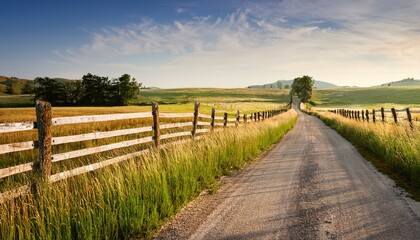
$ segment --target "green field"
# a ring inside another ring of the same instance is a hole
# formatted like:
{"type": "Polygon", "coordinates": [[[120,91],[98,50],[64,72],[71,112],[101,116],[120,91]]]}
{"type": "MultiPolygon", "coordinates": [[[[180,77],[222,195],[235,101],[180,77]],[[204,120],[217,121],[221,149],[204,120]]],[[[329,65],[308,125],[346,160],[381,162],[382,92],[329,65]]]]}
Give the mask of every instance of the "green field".
{"type": "Polygon", "coordinates": [[[182,89],[166,89],[146,90],[142,90],[140,98],[138,99],[137,104],[149,104],[153,101],[165,104],[182,103],[197,101],[206,103],[219,102],[229,103],[236,102],[287,102],[289,90],[263,89],[255,89],[239,88],[235,89],[211,88],[184,88],[182,89]]]}
{"type": "MultiPolygon", "coordinates": [[[[250,104],[254,103],[261,104],[276,104],[288,102],[289,90],[267,89],[238,89],[210,88],[185,88],[181,89],[142,89],[139,97],[131,102],[131,105],[144,106],[150,106],[152,102],[157,102],[162,105],[175,104],[189,104],[198,101],[207,105],[212,105],[215,107],[230,108],[230,106],[234,107],[233,104],[244,103],[250,104]]],[[[4,95],[0,95],[0,108],[29,107],[34,106],[33,100],[33,96],[29,95],[4,95]]]]}
{"type": "MultiPolygon", "coordinates": [[[[223,109],[228,111],[230,110],[234,111],[240,103],[242,107],[249,105],[245,108],[251,111],[256,106],[258,107],[265,104],[275,104],[289,102],[288,90],[264,89],[246,89],[200,88],[184,88],[182,89],[142,89],[140,96],[130,104],[137,106],[150,106],[152,102],[157,102],[161,105],[168,105],[189,104],[198,101],[204,105],[223,109]]],[[[314,90],[312,100],[319,107],[373,108],[380,107],[390,108],[391,107],[409,107],[420,108],[420,86],[412,86],[408,87],[385,87],[351,88],[327,89],[314,90]]],[[[29,107],[34,107],[33,97],[29,95],[0,95],[0,108],[29,107]]]]}
{"type": "Polygon", "coordinates": [[[16,95],[0,94],[0,108],[8,108],[23,107],[27,107],[34,106],[33,100],[33,96],[31,95],[16,95]]]}
{"type": "Polygon", "coordinates": [[[317,107],[334,107],[357,108],[374,108],[383,107],[387,108],[394,107],[403,107],[420,108],[420,87],[410,86],[412,87],[381,87],[359,88],[346,88],[334,89],[316,90],[314,91],[312,101],[315,102],[317,107]]]}

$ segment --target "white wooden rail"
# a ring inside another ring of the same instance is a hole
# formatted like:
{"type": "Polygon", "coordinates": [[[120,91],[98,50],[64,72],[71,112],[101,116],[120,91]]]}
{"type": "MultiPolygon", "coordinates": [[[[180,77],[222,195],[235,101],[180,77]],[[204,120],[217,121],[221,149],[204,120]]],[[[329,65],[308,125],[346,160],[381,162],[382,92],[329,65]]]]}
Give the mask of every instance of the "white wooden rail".
{"type": "Polygon", "coordinates": [[[136,145],[144,143],[152,142],[153,138],[151,136],[149,137],[125,141],[120,142],[106,145],[78,150],[59,154],[54,154],[52,157],[52,162],[56,162],[60,161],[74,158],[93,154],[112,150],[127,147],[136,145]]]}
{"type": "Polygon", "coordinates": [[[0,123],[0,133],[13,132],[29,130],[34,129],[36,123],[32,122],[18,122],[14,123],[0,123]]]}
{"type": "MultiPolygon", "coordinates": [[[[0,169],[0,179],[27,172],[34,170],[40,170],[42,174],[47,175],[50,182],[54,182],[85,173],[140,156],[151,151],[149,148],[136,152],[127,154],[88,165],[57,173],[51,175],[51,163],[90,155],[122,148],[154,142],[156,147],[161,148],[167,147],[179,143],[184,142],[188,139],[201,139],[203,135],[195,136],[198,134],[204,134],[211,131],[217,127],[231,127],[248,122],[259,121],[256,116],[270,117],[279,114],[280,110],[267,111],[262,114],[258,112],[259,113],[245,114],[241,120],[238,110],[236,118],[228,118],[228,114],[224,113],[224,117],[216,116],[214,108],[211,115],[201,114],[198,110],[200,105],[196,102],[194,113],[159,113],[156,103],[150,112],[97,115],[50,118],[51,113],[45,114],[39,111],[51,111],[48,103],[41,102],[37,102],[37,115],[39,114],[37,122],[0,123],[0,134],[35,129],[40,125],[44,130],[37,129],[40,135],[37,140],[13,143],[0,144],[0,155],[9,154],[28,150],[39,149],[40,155],[39,159],[46,162],[42,164],[50,169],[39,169],[40,162],[30,162],[4,168],[0,169]],[[46,129],[51,132],[51,129],[44,127],[49,124],[53,126],[69,124],[76,124],[133,119],[144,118],[148,118],[152,119],[153,116],[153,126],[148,126],[100,132],[96,132],[67,136],[58,136],[47,138],[49,133],[41,132],[46,129]],[[138,134],[140,133],[150,136],[98,146],[49,155],[42,155],[52,151],[52,146],[84,141],[118,137],[128,135],[138,134]],[[189,121],[170,123],[159,125],[159,118],[187,118],[193,121],[189,121]],[[179,128],[181,132],[174,132],[161,135],[159,130],[179,128]],[[187,127],[192,127],[192,131],[184,131],[187,127]],[[164,145],[160,145],[160,140],[166,140],[164,145]],[[202,121],[198,120],[210,119],[210,122],[202,121]],[[44,143],[39,147],[39,142],[44,143]],[[168,142],[166,142],[170,139],[176,139],[168,142]]],[[[0,202],[25,194],[30,193],[31,187],[31,183],[11,190],[6,192],[0,193],[0,202]]],[[[214,131],[224,130],[220,128],[214,131]]]]}
{"type": "Polygon", "coordinates": [[[67,143],[78,142],[90,140],[94,140],[114,137],[140,133],[153,131],[153,127],[152,126],[149,126],[145,127],[135,128],[118,130],[103,132],[97,132],[84,134],[68,136],[58,137],[53,137],[52,140],[52,145],[57,145],[67,143]]]}
{"type": "Polygon", "coordinates": [[[25,141],[27,142],[12,143],[8,144],[4,144],[0,145],[0,155],[3,154],[7,153],[16,152],[22,151],[29,150],[36,148],[37,142],[38,141],[25,141]]]}
{"type": "Polygon", "coordinates": [[[14,175],[20,173],[22,173],[33,170],[35,162],[31,162],[29,163],[21,164],[19,165],[6,168],[0,169],[0,179],[5,177],[14,175]]]}
{"type": "Polygon", "coordinates": [[[74,124],[84,123],[97,122],[108,121],[123,120],[139,118],[151,118],[153,113],[149,112],[142,112],[140,113],[135,113],[115,114],[101,115],[81,116],[67,117],[53,118],[52,121],[53,125],[74,124]]]}

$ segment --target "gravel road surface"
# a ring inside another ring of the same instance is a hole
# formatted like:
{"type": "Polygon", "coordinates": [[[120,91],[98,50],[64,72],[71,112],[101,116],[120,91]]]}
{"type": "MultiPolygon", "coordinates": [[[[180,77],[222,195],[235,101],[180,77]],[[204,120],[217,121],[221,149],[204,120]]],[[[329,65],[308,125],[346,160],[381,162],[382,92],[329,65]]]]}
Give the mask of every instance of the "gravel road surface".
{"type": "Polygon", "coordinates": [[[299,118],[295,127],[269,152],[235,176],[222,179],[223,186],[215,195],[203,194],[187,206],[156,235],[155,239],[420,239],[420,204],[406,197],[405,193],[396,187],[392,180],[375,170],[373,166],[357,153],[352,145],[316,118],[299,112],[299,118]]]}

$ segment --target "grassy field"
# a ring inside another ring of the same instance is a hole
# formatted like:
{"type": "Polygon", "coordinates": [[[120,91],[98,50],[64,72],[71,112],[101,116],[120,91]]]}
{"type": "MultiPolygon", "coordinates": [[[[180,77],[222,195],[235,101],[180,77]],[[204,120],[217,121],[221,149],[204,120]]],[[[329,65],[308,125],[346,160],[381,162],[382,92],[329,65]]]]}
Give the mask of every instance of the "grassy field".
{"type": "MultiPolygon", "coordinates": [[[[186,104],[198,101],[207,105],[227,108],[225,109],[234,108],[235,103],[237,105],[244,103],[250,104],[255,103],[265,103],[269,104],[274,103],[283,103],[288,102],[289,90],[263,89],[249,89],[243,88],[239,89],[207,88],[185,88],[183,89],[142,89],[139,97],[131,102],[131,105],[142,106],[147,105],[151,105],[152,102],[157,102],[162,105],[186,104]]],[[[29,95],[8,95],[4,94],[0,96],[0,108],[29,107],[33,106],[33,96],[29,95]]]]}
{"type": "Polygon", "coordinates": [[[120,239],[148,237],[158,228],[163,221],[173,215],[190,200],[195,197],[204,189],[214,189],[219,177],[240,168],[279,140],[295,123],[297,115],[294,110],[288,112],[262,122],[211,134],[202,141],[191,142],[164,150],[114,166],[108,167],[100,171],[93,172],[48,186],[38,187],[37,196],[30,195],[0,204],[0,239],[120,239]]]}
{"type": "MultiPolygon", "coordinates": [[[[161,112],[193,112],[193,104],[196,100],[201,103],[200,112],[210,114],[212,107],[219,111],[225,111],[231,114],[236,114],[237,109],[243,113],[251,113],[257,111],[262,111],[283,108],[289,100],[288,90],[260,89],[167,89],[147,90],[143,90],[138,99],[134,101],[131,106],[119,107],[53,107],[53,117],[119,113],[140,112],[151,111],[151,102],[159,102],[161,112]]],[[[35,111],[32,96],[26,95],[0,95],[0,122],[35,121],[35,111]]]]}
{"type": "Polygon", "coordinates": [[[198,89],[167,89],[143,90],[137,104],[149,104],[153,101],[161,103],[182,103],[196,101],[207,103],[221,102],[225,103],[250,102],[287,102],[289,90],[263,89],[249,89],[245,88],[231,89],[204,88],[198,89]]]}
{"type": "Polygon", "coordinates": [[[336,107],[355,108],[369,108],[369,109],[382,107],[389,108],[393,107],[400,108],[405,107],[420,108],[420,87],[415,87],[382,87],[360,88],[349,88],[333,89],[315,90],[313,93],[313,97],[311,100],[315,102],[317,107],[321,107],[332,108],[336,107]]]}
{"type": "Polygon", "coordinates": [[[32,95],[16,95],[0,94],[0,108],[10,108],[25,107],[34,106],[33,97],[32,95]]]}

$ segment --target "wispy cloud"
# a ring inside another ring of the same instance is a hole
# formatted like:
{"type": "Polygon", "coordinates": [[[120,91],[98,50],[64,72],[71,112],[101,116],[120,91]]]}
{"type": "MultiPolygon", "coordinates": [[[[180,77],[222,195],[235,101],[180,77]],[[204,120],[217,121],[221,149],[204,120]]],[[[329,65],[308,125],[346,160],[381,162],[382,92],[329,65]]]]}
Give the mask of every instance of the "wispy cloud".
{"type": "Polygon", "coordinates": [[[188,12],[188,10],[184,8],[178,7],[177,9],[176,7],[176,12],[179,13],[183,13],[188,12]]]}
{"type": "MultiPolygon", "coordinates": [[[[420,50],[420,32],[419,21],[420,3],[415,0],[401,2],[392,0],[352,1],[337,1],[319,0],[315,1],[294,0],[268,1],[263,4],[250,2],[243,8],[223,16],[198,16],[162,24],[152,19],[144,19],[139,23],[122,26],[106,27],[91,34],[91,41],[81,46],[54,52],[56,55],[78,63],[93,63],[99,66],[112,66],[118,69],[142,69],[143,75],[163,86],[178,86],[172,80],[179,79],[179,86],[210,85],[221,78],[220,83],[226,83],[226,78],[234,79],[231,86],[244,86],[259,81],[264,82],[306,74],[311,74],[320,79],[342,84],[353,85],[367,83],[354,81],[361,78],[370,79],[374,85],[387,76],[393,80],[397,77],[405,77],[405,74],[420,74],[418,69],[420,50]],[[144,62],[148,58],[159,54],[167,56],[152,66],[146,66],[136,62],[144,62]],[[164,81],[169,75],[172,83],[164,81]],[[133,60],[128,62],[127,57],[133,60]],[[198,77],[202,82],[197,82],[198,77]]],[[[176,8],[177,13],[183,13],[186,9],[176,8]]]]}

